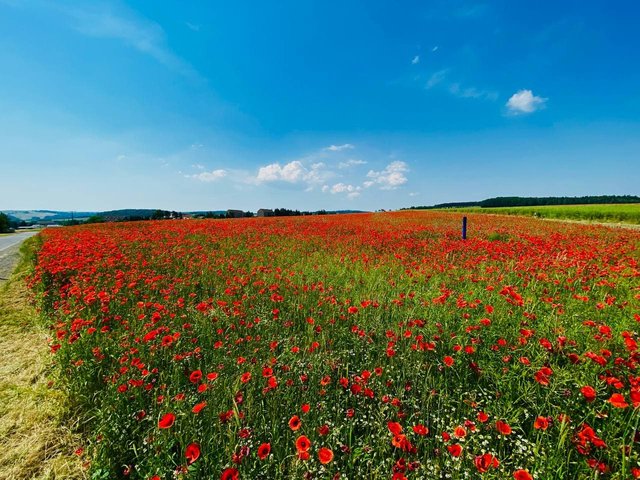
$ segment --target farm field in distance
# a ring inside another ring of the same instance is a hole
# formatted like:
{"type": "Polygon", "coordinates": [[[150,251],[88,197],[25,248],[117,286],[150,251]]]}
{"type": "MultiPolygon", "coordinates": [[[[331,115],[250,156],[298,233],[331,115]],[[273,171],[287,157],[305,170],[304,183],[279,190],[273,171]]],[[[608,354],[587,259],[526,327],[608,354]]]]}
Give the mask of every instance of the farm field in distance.
{"type": "Polygon", "coordinates": [[[542,218],[576,220],[596,222],[614,222],[634,224],[640,224],[640,204],[592,204],[590,205],[553,205],[537,206],[515,207],[505,207],[483,208],[478,207],[447,209],[449,211],[487,213],[491,213],[509,215],[515,215],[536,216],[542,218]]]}
{"type": "MultiPolygon", "coordinates": [[[[136,479],[395,479],[471,478],[502,479],[640,478],[640,387],[638,339],[640,320],[640,231],[470,213],[468,240],[460,239],[461,212],[409,211],[390,213],[226,220],[175,220],[92,225],[44,230],[30,283],[51,333],[50,348],[58,377],[56,384],[74,400],[87,430],[87,444],[78,446],[93,479],[127,478],[136,479]]],[[[611,206],[623,212],[630,206],[611,206]]]]}

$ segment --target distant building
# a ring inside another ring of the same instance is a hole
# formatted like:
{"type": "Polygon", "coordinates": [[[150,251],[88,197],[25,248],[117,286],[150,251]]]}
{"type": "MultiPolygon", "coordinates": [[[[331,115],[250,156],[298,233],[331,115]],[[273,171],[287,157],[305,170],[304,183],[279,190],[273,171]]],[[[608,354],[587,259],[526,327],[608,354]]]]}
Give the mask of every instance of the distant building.
{"type": "Polygon", "coordinates": [[[231,209],[227,210],[227,218],[243,218],[245,215],[243,211],[239,210],[234,210],[231,209]]]}
{"type": "Polygon", "coordinates": [[[274,216],[274,214],[273,210],[269,209],[259,209],[257,212],[257,216],[260,217],[270,217],[274,216]]]}

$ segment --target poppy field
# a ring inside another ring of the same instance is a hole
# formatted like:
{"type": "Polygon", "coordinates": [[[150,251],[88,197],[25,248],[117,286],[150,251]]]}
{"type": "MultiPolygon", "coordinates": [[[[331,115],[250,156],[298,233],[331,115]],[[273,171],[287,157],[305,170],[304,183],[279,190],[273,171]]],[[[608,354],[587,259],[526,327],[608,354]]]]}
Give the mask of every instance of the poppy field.
{"type": "Polygon", "coordinates": [[[460,214],[416,211],[374,214],[225,220],[185,220],[93,225],[43,230],[35,269],[29,281],[50,334],[50,348],[58,376],[56,383],[73,401],[86,429],[86,444],[77,446],[91,478],[174,479],[461,479],[640,478],[640,358],[638,330],[640,323],[640,232],[514,217],[469,215],[469,239],[460,239],[460,214]]]}

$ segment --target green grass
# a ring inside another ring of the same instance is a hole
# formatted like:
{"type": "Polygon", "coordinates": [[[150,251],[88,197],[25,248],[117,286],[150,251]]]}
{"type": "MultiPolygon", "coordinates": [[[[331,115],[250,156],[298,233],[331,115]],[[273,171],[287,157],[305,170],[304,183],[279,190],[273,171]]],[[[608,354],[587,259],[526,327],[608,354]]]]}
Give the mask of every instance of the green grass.
{"type": "Polygon", "coordinates": [[[24,279],[32,267],[33,256],[38,240],[34,238],[27,241],[22,248],[22,258],[11,278],[0,286],[0,480],[53,479],[86,479],[80,456],[73,454],[79,443],[78,437],[65,425],[73,425],[66,395],[51,386],[50,360],[46,343],[47,331],[39,325],[37,311],[30,305],[30,297],[24,279]]]}
{"type": "Polygon", "coordinates": [[[514,215],[533,216],[541,218],[556,219],[563,219],[595,222],[612,223],[640,224],[640,204],[597,204],[593,205],[561,205],[526,207],[507,207],[485,208],[476,207],[452,209],[446,209],[446,211],[451,211],[475,213],[488,213],[510,215],[514,215]]]}

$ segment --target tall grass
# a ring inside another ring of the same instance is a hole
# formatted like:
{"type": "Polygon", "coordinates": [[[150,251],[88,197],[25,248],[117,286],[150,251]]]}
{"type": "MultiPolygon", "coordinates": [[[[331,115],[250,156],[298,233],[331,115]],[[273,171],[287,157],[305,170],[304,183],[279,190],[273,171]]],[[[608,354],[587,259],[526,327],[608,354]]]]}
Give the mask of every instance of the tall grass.
{"type": "Polygon", "coordinates": [[[449,211],[476,213],[489,213],[509,215],[515,215],[532,216],[541,218],[560,219],[577,220],[608,223],[617,223],[640,224],[640,204],[620,204],[612,205],[608,204],[604,205],[568,205],[525,207],[507,207],[485,208],[475,207],[469,208],[445,209],[449,211]]]}

